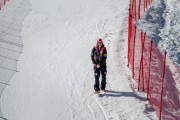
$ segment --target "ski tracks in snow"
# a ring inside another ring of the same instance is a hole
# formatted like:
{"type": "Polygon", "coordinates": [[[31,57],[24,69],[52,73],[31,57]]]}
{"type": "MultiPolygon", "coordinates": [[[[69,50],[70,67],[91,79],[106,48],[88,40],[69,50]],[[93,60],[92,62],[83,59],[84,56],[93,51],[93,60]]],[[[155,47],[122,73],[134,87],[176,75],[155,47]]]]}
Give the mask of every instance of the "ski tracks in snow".
{"type": "MultiPolygon", "coordinates": [[[[107,94],[109,93],[101,93],[98,95],[91,94],[85,99],[85,103],[87,103],[88,107],[90,110],[93,116],[94,120],[120,120],[118,114],[114,108],[111,104],[111,102],[113,103],[118,102],[111,99],[113,98],[109,96],[105,97],[102,97],[107,94]]],[[[112,22],[110,19],[106,19],[99,22],[97,22],[96,27],[96,31],[98,35],[98,37],[102,37],[104,39],[104,43],[107,44],[107,49],[111,49],[111,40],[113,39],[112,34],[113,36],[112,30],[107,27],[110,26],[111,26],[112,22]]],[[[111,70],[110,70],[107,77],[107,82],[108,82],[113,78],[109,76],[113,75],[112,74],[111,70]]],[[[110,89],[111,87],[108,83],[107,85],[107,89],[110,89]]],[[[92,86],[94,83],[92,84],[88,84],[92,86]]],[[[92,78],[93,80],[94,82],[94,78],[92,78]]]]}
{"type": "Polygon", "coordinates": [[[133,81],[130,76],[130,70],[129,73],[125,73],[125,71],[128,71],[126,60],[126,56],[127,50],[126,46],[125,37],[127,32],[126,19],[121,21],[121,31],[117,28],[120,24],[116,24],[119,19],[121,15],[117,15],[113,18],[108,18],[99,22],[97,22],[96,27],[96,31],[99,37],[103,38],[103,39],[108,51],[108,63],[107,70],[108,70],[107,77],[107,89],[111,91],[110,92],[102,93],[101,92],[99,96],[97,95],[93,95],[91,94],[84,99],[84,102],[88,104],[88,108],[89,108],[93,116],[93,120],[127,120],[142,119],[147,120],[152,119],[156,119],[156,117],[155,112],[150,113],[146,112],[146,107],[145,109],[146,102],[141,102],[145,100],[145,98],[134,94],[137,94],[130,88],[135,84],[130,81],[133,81]],[[117,88],[117,83],[119,86],[119,88],[117,88]],[[138,107],[138,113],[136,110],[138,107]],[[127,91],[128,92],[124,92],[122,91],[127,91]],[[127,108],[131,108],[132,109],[127,109],[127,108]],[[131,97],[130,99],[128,98],[131,97]]]}
{"type": "Polygon", "coordinates": [[[95,94],[91,94],[86,101],[85,101],[88,106],[88,107],[90,110],[94,119],[95,120],[119,120],[119,118],[117,113],[115,110],[114,111],[112,106],[110,106],[110,102],[109,101],[113,102],[110,97],[104,99],[100,97],[103,94],[107,94],[105,93],[100,93],[99,95],[97,94],[93,95],[95,94]]]}
{"type": "MultiPolygon", "coordinates": [[[[88,2],[82,0],[82,6],[79,6],[79,3],[73,1],[67,1],[66,5],[72,5],[71,2],[74,2],[73,6],[69,6],[62,12],[58,6],[57,14],[52,14],[42,25],[42,20],[45,19],[40,10],[33,16],[30,18],[34,18],[32,21],[40,20],[41,22],[29,23],[25,28],[34,34],[34,29],[37,26],[43,27],[48,24],[54,22],[53,26],[41,31],[37,28],[38,35],[35,34],[33,39],[29,39],[25,42],[27,46],[24,47],[24,51],[26,52],[30,59],[27,59],[25,55],[21,57],[28,63],[27,68],[33,71],[27,71],[31,77],[26,81],[29,86],[26,90],[28,95],[24,94],[27,98],[22,98],[31,107],[20,114],[26,115],[31,112],[31,116],[30,117],[41,120],[41,119],[48,120],[50,119],[55,120],[60,119],[65,120],[131,120],[144,118],[143,110],[136,113],[136,109],[143,108],[141,102],[136,102],[136,99],[128,99],[134,97],[132,93],[124,92],[117,92],[120,91],[129,91],[127,76],[125,68],[125,56],[126,52],[124,47],[127,46],[123,35],[119,35],[120,31],[119,28],[126,29],[122,24],[126,24],[126,22],[121,24],[121,18],[123,18],[127,11],[123,8],[118,5],[118,9],[122,9],[122,15],[119,14],[120,10],[114,9],[114,5],[108,5],[113,3],[114,4],[119,3],[119,1],[107,1],[104,8],[109,7],[112,14],[106,14],[111,17],[99,19],[103,17],[102,13],[107,13],[105,8],[99,17],[96,13],[100,10],[95,7],[96,11],[91,10],[95,3],[102,5],[101,1],[88,2]],[[98,95],[94,95],[93,85],[94,83],[94,74],[93,70],[89,68],[90,64],[87,58],[90,59],[90,51],[87,52],[87,47],[90,46],[92,41],[85,39],[92,39],[94,30],[103,39],[108,51],[107,70],[108,70],[107,77],[107,90],[116,90],[98,95]],[[86,12],[89,14],[93,14],[93,17],[85,16],[80,8],[84,8],[84,6],[92,12],[86,12]],[[64,12],[71,9],[65,19],[61,20],[64,12]],[[43,36],[48,32],[50,35],[43,37],[39,39],[39,36],[43,36]],[[47,21],[54,15],[53,21],[47,21]],[[79,16],[74,13],[80,12],[79,16]],[[123,37],[120,41],[118,37],[123,37]],[[29,49],[28,45],[31,46],[33,47],[29,49]],[[48,30],[52,30],[51,34],[48,30]],[[134,110],[130,108],[134,106],[134,110]],[[35,62],[32,62],[32,58],[35,62]],[[138,105],[134,105],[135,102],[138,105]],[[29,27],[29,25],[34,27],[29,27]]],[[[126,0],[121,2],[126,4],[126,0]]],[[[128,8],[128,0],[126,6],[128,8]]],[[[52,3],[54,6],[56,3],[52,3]]]]}

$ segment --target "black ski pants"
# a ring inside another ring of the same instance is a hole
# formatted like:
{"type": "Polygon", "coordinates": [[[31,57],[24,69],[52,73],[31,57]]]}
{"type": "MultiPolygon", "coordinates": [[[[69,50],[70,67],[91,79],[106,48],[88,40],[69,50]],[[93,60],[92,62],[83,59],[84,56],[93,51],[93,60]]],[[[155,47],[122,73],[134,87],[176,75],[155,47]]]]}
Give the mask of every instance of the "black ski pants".
{"type": "Polygon", "coordinates": [[[95,91],[99,91],[100,89],[99,81],[100,75],[101,74],[102,75],[101,86],[101,90],[105,90],[106,86],[106,75],[107,71],[106,68],[106,64],[103,65],[99,68],[94,68],[95,81],[94,88],[95,91]]]}

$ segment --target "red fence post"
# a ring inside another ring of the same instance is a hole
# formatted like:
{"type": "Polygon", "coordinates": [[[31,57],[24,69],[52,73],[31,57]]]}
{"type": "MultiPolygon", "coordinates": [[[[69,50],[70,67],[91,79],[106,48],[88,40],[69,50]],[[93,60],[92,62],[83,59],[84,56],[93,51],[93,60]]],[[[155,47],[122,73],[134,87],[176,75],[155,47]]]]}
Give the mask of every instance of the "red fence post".
{"type": "Polygon", "coordinates": [[[134,12],[134,4],[135,0],[132,0],[131,5],[131,13],[133,16],[134,12]]]}
{"type": "Polygon", "coordinates": [[[131,9],[131,6],[129,6],[129,10],[128,23],[128,66],[129,68],[130,60],[130,51],[131,47],[130,44],[131,46],[132,32],[132,17],[130,11],[131,11],[130,7],[131,9]]]}
{"type": "Polygon", "coordinates": [[[143,45],[142,48],[143,46],[142,51],[142,73],[143,87],[143,92],[144,90],[144,50],[146,37],[146,31],[144,34],[144,38],[142,42],[143,42],[142,45],[143,45]]]}
{"type": "Polygon", "coordinates": [[[141,76],[142,74],[143,86],[143,92],[144,90],[144,67],[143,69],[144,66],[143,59],[144,61],[143,57],[144,51],[144,45],[146,38],[146,34],[145,32],[143,36],[143,32],[141,32],[141,44],[142,48],[141,51],[141,55],[140,66],[139,73],[138,86],[138,92],[140,88],[140,82],[141,84],[140,80],[141,82],[141,76]]]}
{"type": "Polygon", "coordinates": [[[163,97],[164,87],[164,79],[165,75],[166,61],[166,52],[165,50],[164,63],[163,70],[162,81],[161,94],[160,108],[160,113],[159,120],[161,120],[162,110],[162,104],[163,100],[162,102],[163,97]]]}
{"type": "Polygon", "coordinates": [[[145,11],[145,1],[147,0],[144,0],[144,13],[145,11]]]}
{"type": "Polygon", "coordinates": [[[6,0],[4,0],[4,6],[6,4],[6,0]]]}
{"type": "Polygon", "coordinates": [[[138,19],[140,19],[141,11],[141,0],[139,0],[138,9],[138,19]]]}
{"type": "Polygon", "coordinates": [[[134,9],[135,20],[136,22],[136,11],[137,13],[136,8],[136,3],[137,5],[136,0],[135,1],[135,11],[134,9]]]}
{"type": "Polygon", "coordinates": [[[133,47],[133,58],[132,69],[132,73],[134,79],[134,63],[135,53],[135,49],[136,37],[136,26],[134,26],[135,28],[134,34],[133,47]]]}
{"type": "Polygon", "coordinates": [[[133,40],[132,42],[133,39],[132,34],[134,33],[133,30],[134,30],[133,27],[134,27],[132,23],[132,18],[133,20],[131,13],[131,7],[130,5],[129,16],[129,28],[128,33],[129,31],[128,36],[128,43],[129,41],[128,46],[129,44],[128,53],[128,68],[131,64],[132,67],[132,53],[133,47],[132,49],[133,45],[132,47],[133,43],[132,44],[133,40]]]}
{"type": "Polygon", "coordinates": [[[148,6],[147,7],[148,3],[147,5],[148,1],[149,0],[146,0],[146,10],[148,6]]]}
{"type": "Polygon", "coordinates": [[[142,69],[141,71],[142,67],[141,69],[142,65],[142,58],[141,56],[140,65],[139,73],[138,86],[138,91],[140,90],[140,86],[141,76],[142,69]]]}
{"type": "MultiPolygon", "coordinates": [[[[141,76],[140,77],[141,73],[142,61],[142,55],[141,57],[140,64],[139,71],[138,84],[138,92],[140,88],[140,84],[141,76]]],[[[141,30],[141,45],[142,47],[143,36],[143,32],[141,30]]]]}
{"type": "Polygon", "coordinates": [[[152,45],[153,41],[151,39],[150,48],[150,52],[149,50],[150,54],[150,58],[149,63],[148,74],[147,87],[147,98],[149,101],[150,89],[150,78],[151,68],[152,54],[152,45]]]}

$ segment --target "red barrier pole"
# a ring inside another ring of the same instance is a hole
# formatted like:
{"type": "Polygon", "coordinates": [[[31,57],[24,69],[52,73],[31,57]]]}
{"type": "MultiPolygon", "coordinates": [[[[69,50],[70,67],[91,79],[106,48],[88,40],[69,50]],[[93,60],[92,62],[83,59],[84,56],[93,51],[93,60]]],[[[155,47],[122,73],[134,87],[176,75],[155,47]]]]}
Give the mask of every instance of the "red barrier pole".
{"type": "Polygon", "coordinates": [[[142,58],[141,56],[140,65],[139,73],[138,86],[138,92],[140,89],[140,85],[141,77],[141,73],[142,69],[141,71],[142,63],[142,58]]]}
{"type": "Polygon", "coordinates": [[[4,6],[6,4],[6,0],[4,0],[4,6]]]}
{"type": "Polygon", "coordinates": [[[149,53],[150,51],[150,56],[149,65],[148,76],[147,89],[147,98],[149,101],[150,89],[149,91],[150,87],[150,78],[151,68],[152,54],[152,45],[153,41],[151,40],[150,49],[149,53]]]}
{"type": "Polygon", "coordinates": [[[131,6],[132,7],[131,10],[131,14],[133,17],[134,11],[134,1],[136,0],[133,0],[131,6]]]}
{"type": "Polygon", "coordinates": [[[164,89],[164,80],[165,74],[166,60],[166,52],[165,50],[164,63],[163,69],[162,82],[161,92],[161,96],[160,109],[160,113],[159,120],[161,120],[162,110],[162,102],[164,89]]]}
{"type": "MultiPolygon", "coordinates": [[[[134,0],[130,0],[130,6],[132,7],[134,2],[134,0]]],[[[132,8],[130,9],[132,10],[132,8]]]]}
{"type": "Polygon", "coordinates": [[[141,48],[142,46],[141,51],[141,58],[140,63],[139,72],[138,85],[138,92],[140,88],[141,75],[142,71],[142,66],[143,56],[142,58],[143,52],[143,46],[144,38],[143,40],[144,36],[142,35],[144,35],[142,31],[141,32],[141,48]]]}
{"type": "MultiPolygon", "coordinates": [[[[133,66],[132,65],[132,41],[133,43],[132,39],[133,41],[132,34],[134,29],[132,29],[133,25],[132,24],[132,16],[133,15],[129,14],[130,20],[130,21],[129,25],[130,23],[129,28],[129,65],[133,66]]],[[[131,10],[130,9],[130,11],[131,11],[131,10]]]]}
{"type": "MultiPolygon", "coordinates": [[[[143,81],[143,90],[142,90],[144,92],[144,85],[146,85],[144,84],[144,55],[142,55],[142,81],[143,81]]],[[[143,50],[144,51],[144,50],[143,50]]],[[[144,53],[144,52],[143,53],[144,53]]]]}
{"type": "Polygon", "coordinates": [[[146,37],[146,31],[144,34],[143,44],[142,53],[142,72],[143,84],[143,92],[144,90],[144,49],[146,37]]]}
{"type": "Polygon", "coordinates": [[[135,14],[135,20],[136,22],[136,11],[137,13],[136,8],[136,0],[135,1],[135,8],[134,13],[135,11],[134,16],[135,14]]]}
{"type": "Polygon", "coordinates": [[[145,11],[146,9],[146,0],[145,0],[144,5],[145,3],[145,11]]]}
{"type": "Polygon", "coordinates": [[[140,19],[141,11],[140,7],[141,9],[141,0],[139,0],[138,11],[138,19],[140,19]]]}
{"type": "Polygon", "coordinates": [[[144,13],[145,11],[145,1],[147,0],[144,0],[144,13]]]}
{"type": "Polygon", "coordinates": [[[129,29],[128,32],[128,68],[129,66],[131,63],[130,64],[131,56],[131,46],[132,32],[132,18],[133,8],[133,4],[134,0],[130,0],[129,11],[129,19],[128,26],[129,24],[128,29],[129,29]]]}
{"type": "Polygon", "coordinates": [[[146,9],[148,6],[148,0],[146,0],[146,9]]]}
{"type": "MultiPolygon", "coordinates": [[[[129,53],[130,61],[129,62],[131,63],[128,63],[132,66],[130,67],[133,68],[133,51],[134,53],[133,49],[134,51],[133,45],[134,47],[133,43],[134,45],[133,41],[134,43],[135,29],[135,25],[133,23],[133,18],[131,14],[130,18],[131,16],[131,23],[130,27],[131,25],[130,33],[131,31],[130,38],[130,47],[129,51],[130,49],[129,53]]],[[[132,71],[133,73],[133,70],[132,71]]]]}
{"type": "Polygon", "coordinates": [[[134,79],[134,60],[135,52],[135,48],[136,36],[136,26],[135,26],[134,39],[133,43],[134,42],[133,46],[134,44],[133,48],[134,46],[133,51],[133,59],[132,68],[132,70],[133,68],[132,73],[134,79]]]}
{"type": "MultiPolygon", "coordinates": [[[[144,45],[146,38],[146,34],[145,32],[143,38],[142,35],[144,33],[141,33],[141,45],[142,43],[141,56],[140,66],[139,79],[139,87],[140,85],[141,76],[142,74],[143,86],[143,92],[144,90],[144,61],[143,63],[144,60],[143,55],[144,57],[143,53],[144,55],[144,45]]],[[[138,89],[139,91],[139,88],[138,89]]]]}
{"type": "MultiPolygon", "coordinates": [[[[132,0],[130,0],[129,9],[132,10],[132,7],[131,9],[132,5],[132,0]]],[[[129,11],[129,13],[130,13],[130,12],[129,11]]]]}

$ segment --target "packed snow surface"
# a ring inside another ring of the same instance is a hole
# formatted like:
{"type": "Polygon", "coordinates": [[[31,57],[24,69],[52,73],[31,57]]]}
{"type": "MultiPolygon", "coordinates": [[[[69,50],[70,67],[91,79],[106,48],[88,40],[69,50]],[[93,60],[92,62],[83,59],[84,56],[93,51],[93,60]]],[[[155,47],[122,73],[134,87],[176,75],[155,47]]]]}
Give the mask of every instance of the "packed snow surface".
{"type": "MultiPolygon", "coordinates": [[[[21,72],[16,73],[9,83],[10,85],[5,88],[1,97],[1,107],[3,116],[9,120],[152,120],[150,119],[156,120],[157,118],[156,114],[148,104],[145,95],[132,90],[131,85],[133,85],[130,71],[127,67],[127,20],[129,1],[127,0],[76,0],[29,0],[29,4],[22,2],[24,0],[11,0],[6,7],[1,12],[5,11],[5,9],[13,9],[17,4],[13,3],[21,3],[21,8],[31,7],[31,10],[24,20],[21,32],[21,40],[24,46],[23,47],[21,56],[20,56],[17,69],[21,72]],[[91,50],[96,43],[97,37],[102,37],[107,48],[108,53],[107,64],[107,88],[109,92],[100,94],[99,96],[95,95],[93,90],[94,78],[93,66],[90,57],[91,50]]],[[[8,14],[14,16],[13,11],[9,11],[8,14]]]]}

